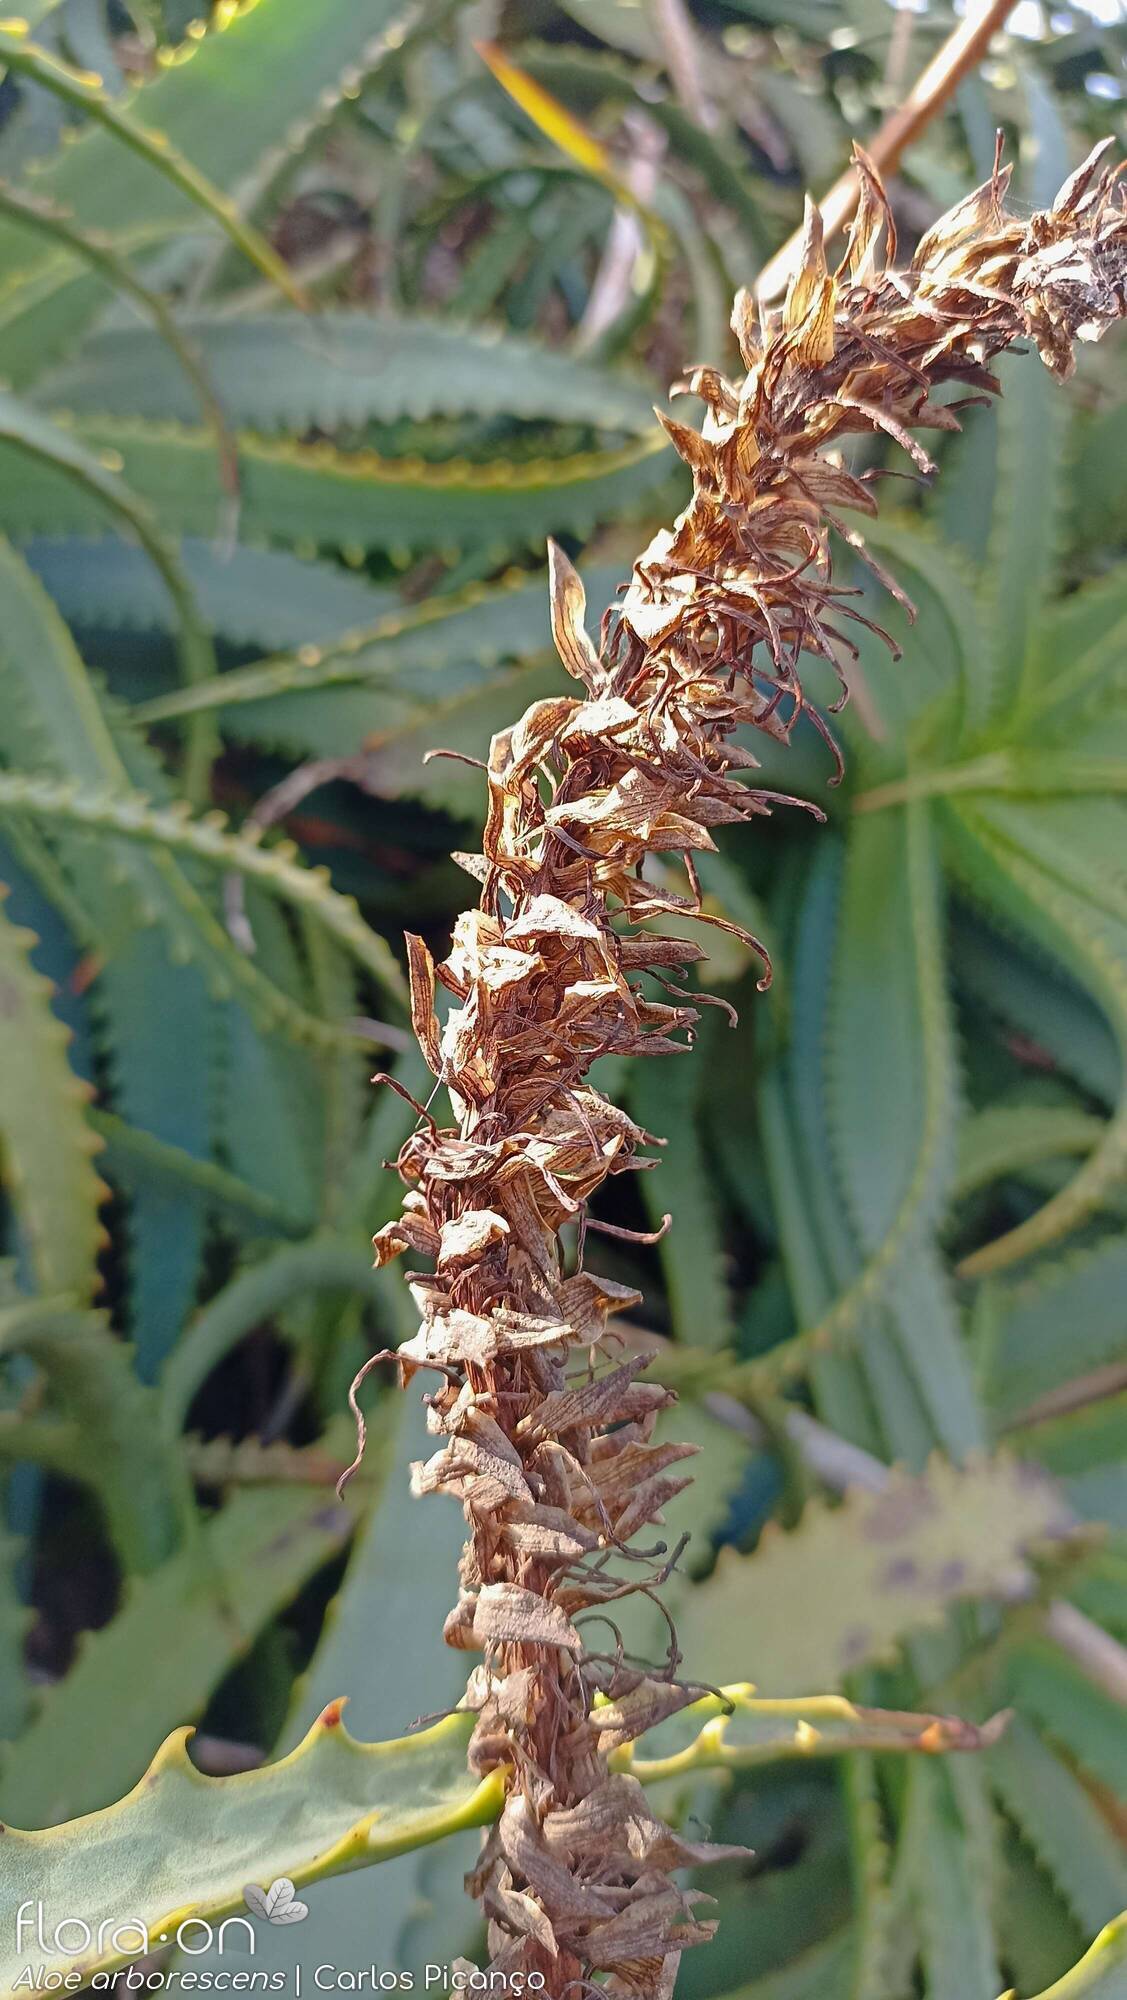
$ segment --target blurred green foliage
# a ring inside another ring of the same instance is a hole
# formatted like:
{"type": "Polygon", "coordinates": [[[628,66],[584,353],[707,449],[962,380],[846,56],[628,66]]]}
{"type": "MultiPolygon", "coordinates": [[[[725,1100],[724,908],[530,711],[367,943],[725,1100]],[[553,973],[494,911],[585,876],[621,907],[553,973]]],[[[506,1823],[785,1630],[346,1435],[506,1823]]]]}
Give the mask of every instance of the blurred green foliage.
{"type": "MultiPolygon", "coordinates": [[[[34,1826],[106,1804],[136,1780],[167,1730],[195,1717],[211,1748],[287,1743],[330,1694],[352,1693],[362,1735],[390,1734],[458,1694],[459,1661],[440,1647],[459,1523],[403,1495],[415,1419],[385,1395],[369,1480],[337,1511],[330,1483],[352,1451],[344,1395],[358,1361],[411,1326],[398,1276],[371,1273],[368,1238],[397,1202],[388,1173],[411,1113],[367,1081],[376,1067],[422,1083],[406,1030],[399,934],[405,920],[440,941],[467,893],[449,849],[474,844],[480,774],[422,754],[434,744],[480,757],[491,733],[559,679],[549,648],[542,545],[562,537],[600,607],[683,489],[650,407],[689,359],[723,360],[730,293],[756,271],[953,26],[944,6],[893,13],[882,0],[703,0],[689,11],[609,0],[397,7],[388,0],[262,0],[197,24],[178,0],[39,0],[0,52],[0,880],[0,1227],[0,1814],[34,1826]],[[609,146],[619,174],[648,173],[640,219],[540,135],[473,52],[489,36],[609,146]]],[[[679,1224],[651,1256],[613,1243],[607,1268],[640,1282],[685,1396],[676,1423],[705,1447],[679,1519],[695,1539],[674,1595],[692,1672],[983,1716],[1009,1703],[1017,1719],[995,1750],[954,1764],[868,1755],[679,1781],[670,1806],[757,1850],[748,1868],[717,1871],[720,1940],[684,1962],[685,2000],[989,2000],[1050,1985],[1127,1900],[1127,1251],[1127,807],[1127,415],[1123,348],[1110,341],[1062,395],[1031,356],[1008,363],[1001,409],[971,411],[931,497],[890,480],[871,542],[919,607],[915,627],[858,578],[907,657],[863,644],[839,791],[812,729],[765,776],[826,806],[827,830],[784,811],[702,871],[713,905],[771,940],[773,992],[725,942],[706,971],[742,1018],[707,1017],[695,1062],[605,1079],[670,1146],[642,1193],[679,1224]],[[855,1559],[851,1511],[815,1504],[828,1433],[848,1479],[943,1454],[971,1482],[949,1512],[950,1560],[902,1613],[855,1559]],[[977,1462],[999,1450],[1047,1469],[1084,1534],[1015,1592],[1002,1558],[975,1589],[977,1462]],[[794,1428],[816,1416],[821,1458],[794,1428]]],[[[1026,201],[1045,199],[1099,131],[1122,124],[1124,21],[1026,4],[1024,21],[910,152],[892,191],[908,239],[987,167],[1002,124],[1026,201]]],[[[472,1944],[461,1840],[322,1887],[302,1939],[406,1964],[472,1944]]],[[[618,1191],[613,1220],[644,1223],[639,1196],[618,1191]]]]}

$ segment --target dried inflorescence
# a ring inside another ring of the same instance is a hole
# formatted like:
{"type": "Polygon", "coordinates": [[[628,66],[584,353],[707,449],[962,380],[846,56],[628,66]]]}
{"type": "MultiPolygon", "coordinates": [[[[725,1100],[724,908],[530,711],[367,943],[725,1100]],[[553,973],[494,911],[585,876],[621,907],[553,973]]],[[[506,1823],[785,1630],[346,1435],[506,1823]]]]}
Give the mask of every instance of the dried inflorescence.
{"type": "Polygon", "coordinates": [[[599,1056],[683,1054],[698,1014],[676,979],[704,951],[653,926],[672,912],[705,920],[692,854],[712,847],[711,828],[769,811],[776,798],[745,780],[756,759],[731,737],[744,724],[786,739],[806,704],[798,669],[802,652],[848,660],[852,594],[831,580],[831,532],[868,557],[838,509],[875,510],[868,478],[850,473],[827,447],[851,432],[885,431],[930,471],[910,427],[956,428],[954,408],[928,399],[947,380],[991,392],[991,358],[1025,335],[1059,376],[1070,372],[1074,340],[1095,338],[1126,309],[1127,227],[1117,174],[1103,170],[1099,148],[1047,211],[1022,222],[1005,214],[1003,171],[928,231],[907,271],[895,272],[893,223],[877,176],[860,153],[861,202],[842,267],[828,271],[817,210],[808,209],[804,254],[781,313],[760,321],[745,294],[733,318],[747,374],[739,384],[699,368],[685,385],[708,406],[702,433],[666,422],[695,486],[686,512],[650,544],[596,647],[585,630],[583,588],[564,555],[552,550],[552,625],[561,660],[583,692],[540,701],[490,745],[483,854],[457,857],[482,886],[479,906],[458,919],[449,956],[436,967],[422,939],[408,939],[414,1027],[431,1071],[447,1086],[457,1126],[441,1131],[425,1109],[396,1164],[408,1189],[401,1216],[375,1238],[378,1263],[411,1249],[434,1267],[409,1279],[422,1324],[397,1355],[404,1381],[423,1368],[438,1375],[427,1418],[440,1448],[413,1476],[417,1493],[442,1489],[460,1499],[470,1530],[446,1641],[484,1656],[469,1678],[474,1768],[508,1771],[508,1800],[470,1881],[487,1914],[495,1969],[543,1975],[549,1995],[580,1994],[591,1981],[651,2000],[671,1994],[680,1950],[711,1933],[670,1871],[719,1851],[684,1841],[653,1815],[635,1779],[608,1769],[608,1754],[689,1700],[673,1644],[663,1669],[637,1670],[614,1640],[614,1602],[661,1580],[666,1544],[636,1545],[684,1484],[688,1447],[654,1439],[655,1419],[675,1398],[640,1378],[644,1362],[616,1354],[612,1322],[638,1295],[587,1269],[588,1204],[607,1177],[644,1166],[649,1136],[585,1079],[599,1056]],[[681,856],[686,892],[676,895],[646,863],[659,853],[681,856]],[[569,1267],[559,1232],[578,1223],[578,1252],[569,1267]],[[436,980],[454,999],[443,1027],[435,1015],[436,980]]]}

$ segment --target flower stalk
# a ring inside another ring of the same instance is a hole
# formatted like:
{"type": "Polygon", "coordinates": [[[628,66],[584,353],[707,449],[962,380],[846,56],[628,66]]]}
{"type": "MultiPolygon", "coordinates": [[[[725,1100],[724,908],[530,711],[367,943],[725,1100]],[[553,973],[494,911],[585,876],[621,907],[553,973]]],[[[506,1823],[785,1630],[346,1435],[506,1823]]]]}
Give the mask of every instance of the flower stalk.
{"type": "Polygon", "coordinates": [[[413,1027],[432,1073],[448,1089],[455,1125],[441,1130],[425,1107],[396,1164],[407,1189],[401,1216],[375,1237],[377,1264],[410,1250],[431,1266],[408,1277],[422,1324],[396,1354],[403,1383],[425,1370],[435,1455],[413,1470],[414,1491],[452,1493],[469,1525],[447,1643],[483,1657],[469,1676],[473,1769],[505,1772],[506,1801],[468,1885],[484,1904],[495,1972],[540,1975],[553,2000],[594,1990],[669,2000],[681,1951],[713,1930],[672,1871],[728,1851],[684,1840],[657,1818],[615,1752],[701,1691],[679,1680],[675,1638],[660,1668],[628,1658],[613,1620],[618,1601],[657,1589],[676,1557],[654,1533],[683,1485],[691,1448],[655,1438],[656,1417],[675,1400],[616,1339],[613,1323],[639,1296],[590,1268],[591,1203],[607,1178],[648,1166],[651,1137],[589,1083],[589,1067],[604,1055],[683,1057],[704,1000],[678,983],[704,948],[660,931],[669,915],[738,930],[703,910],[693,854],[713,847],[712,829],[767,814],[781,797],[756,786],[747,728],[787,741],[803,712],[836,748],[799,675],[803,654],[829,660],[845,685],[856,626],[870,623],[832,573],[831,542],[837,536],[903,601],[844,515],[875,513],[871,476],[847,470],[837,447],[853,433],[886,433],[925,475],[935,469],[913,431],[957,429],[956,405],[932,401],[933,390],[955,381],[976,401],[997,389],[990,363],[1017,340],[1030,337],[1058,377],[1071,372],[1075,341],[1095,339],[1126,310],[1127,228],[1120,185],[1098,148],[1046,211],[1021,220],[1006,213],[1004,168],[927,232],[906,270],[895,270],[895,225],[875,170],[857,149],[861,196],[842,265],[828,269],[819,212],[808,203],[801,261],[781,311],[763,316],[744,292],[732,318],[746,373],[737,383],[702,367],[683,384],[707,406],[702,430],[661,418],[693,477],[693,496],[679,520],[652,540],[595,643],[585,627],[583,585],[561,550],[551,549],[551,616],[558,655],[580,691],[539,701],[490,744],[483,852],[456,857],[481,888],[478,905],[457,919],[450,954],[436,966],[422,938],[408,937],[413,1027]],[[646,864],[657,854],[680,858],[683,894],[652,880],[646,864]],[[560,1232],[578,1226],[570,1261],[560,1232]],[[437,987],[453,1001],[440,1025],[437,987]]]}

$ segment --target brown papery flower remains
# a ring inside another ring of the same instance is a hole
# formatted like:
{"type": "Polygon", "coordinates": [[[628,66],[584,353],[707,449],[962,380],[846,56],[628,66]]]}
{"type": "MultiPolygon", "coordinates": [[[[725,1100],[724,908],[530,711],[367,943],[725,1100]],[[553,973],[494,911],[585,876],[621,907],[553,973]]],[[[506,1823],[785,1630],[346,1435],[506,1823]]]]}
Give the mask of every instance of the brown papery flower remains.
{"type": "Polygon", "coordinates": [[[785,741],[804,710],[832,742],[798,675],[804,652],[847,669],[855,594],[832,582],[833,534],[876,569],[841,510],[875,512],[869,477],[849,472],[832,446],[852,432],[886,432],[925,474],[933,469],[912,428],[957,429],[956,406],[929,400],[946,381],[993,392],[992,358],[1028,337],[1057,376],[1071,373],[1075,340],[1094,340],[1126,310],[1127,226],[1120,182],[1098,147],[1046,211],[1021,220],[1005,213],[1006,169],[930,228],[905,271],[894,270],[895,228],[879,179],[859,151],[862,198],[841,267],[827,269],[818,210],[808,205],[803,258],[781,311],[761,319],[742,293],[732,319],[747,374],[738,383],[701,367],[683,385],[708,407],[702,432],[662,418],[695,486],[686,511],[645,550],[596,647],[584,627],[584,590],[565,555],[551,550],[552,626],[561,661],[583,692],[539,701],[490,744],[483,854],[457,857],[481,885],[480,905],[457,919],[450,955],[437,967],[421,938],[408,938],[413,1024],[429,1068],[448,1090],[457,1126],[441,1130],[425,1110],[396,1162],[407,1191],[401,1216],[374,1239],[380,1265],[409,1248],[434,1264],[409,1280],[422,1325],[396,1356],[405,1383],[421,1368],[437,1373],[427,1421],[442,1445],[414,1474],[415,1492],[447,1491],[461,1501],[470,1529],[446,1642],[484,1656],[469,1678],[473,1768],[507,1772],[507,1799],[469,1884],[485,1905],[494,1971],[541,1975],[553,2000],[589,1988],[662,2000],[672,1993],[680,1951],[712,1933],[671,1871],[723,1851],[684,1840],[654,1816],[635,1778],[608,1768],[609,1755],[698,1692],[677,1679],[678,1651],[647,1671],[630,1664],[614,1634],[615,1601],[656,1587],[669,1565],[665,1543],[637,1545],[683,1486],[690,1447],[654,1440],[655,1420],[674,1395],[640,1378],[646,1361],[619,1351],[611,1324],[639,1295],[587,1268],[588,1208],[606,1177],[639,1168],[650,1137],[585,1079],[600,1056],[684,1054],[698,1016],[676,979],[704,951],[653,926],[672,913],[722,921],[703,911],[692,854],[713,848],[711,828],[768,812],[779,797],[746,780],[757,760],[732,734],[745,724],[785,741]],[[684,894],[646,865],[659,854],[681,857],[684,894]],[[443,1026],[434,1013],[436,979],[454,998],[443,1026]],[[559,1232],[578,1223],[578,1251],[568,1263],[559,1232]]]}

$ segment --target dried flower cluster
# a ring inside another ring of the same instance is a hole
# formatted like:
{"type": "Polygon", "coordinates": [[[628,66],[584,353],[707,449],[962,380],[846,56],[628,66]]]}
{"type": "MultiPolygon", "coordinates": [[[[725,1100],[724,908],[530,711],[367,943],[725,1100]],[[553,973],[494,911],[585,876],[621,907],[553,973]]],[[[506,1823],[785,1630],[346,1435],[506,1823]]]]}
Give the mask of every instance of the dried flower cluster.
{"type": "Polygon", "coordinates": [[[448,1491],[462,1503],[470,1531],[446,1641],[484,1656],[469,1678],[474,1767],[509,1771],[508,1800],[470,1883],[488,1914],[494,1968],[543,1974],[549,1994],[671,1995],[680,1950],[711,1933],[670,1871],[718,1851],[685,1842],[653,1815],[635,1779],[608,1771],[608,1753],[692,1697],[676,1680],[676,1645],[663,1669],[637,1670],[615,1642],[614,1601],[660,1582],[666,1546],[635,1544],[685,1483],[686,1446],[654,1440],[654,1422],[672,1394],[640,1379],[641,1361],[607,1356],[610,1323],[637,1295],[586,1269],[589,1203],[608,1176],[638,1168],[650,1137],[584,1079],[597,1057],[683,1053],[698,1015],[674,977],[704,953],[652,926],[673,911],[703,916],[692,853],[712,846],[711,828],[768,811],[775,799],[742,776],[756,759],[731,736],[744,723],[786,739],[805,704],[798,668],[803,651],[841,663],[852,647],[836,620],[861,618],[831,574],[830,531],[865,553],[838,509],[875,510],[869,487],[825,448],[851,431],[886,431],[927,471],[931,467],[909,427],[956,428],[953,410],[928,399],[944,381],[992,391],[991,357],[1028,335],[1058,376],[1070,372],[1074,340],[1095,338],[1126,309],[1127,225],[1117,175],[1102,168],[1099,148],[1047,211],[1021,222],[1005,214],[1003,171],[928,231],[906,272],[895,271],[893,222],[877,176],[859,153],[862,198],[842,268],[828,271],[817,210],[808,208],[804,256],[781,312],[761,322],[745,294],[733,318],[747,374],[737,385],[702,367],[686,383],[708,406],[703,432],[666,422],[695,486],[680,521],[651,542],[596,648],[584,628],[584,590],[565,557],[553,550],[551,586],[555,644],[582,692],[540,701],[491,744],[483,854],[458,857],[481,885],[480,905],[457,920],[450,955],[436,967],[422,939],[408,939],[414,1026],[431,1071],[447,1086],[457,1126],[441,1131],[425,1110],[396,1164],[408,1189],[401,1217],[376,1236],[377,1262],[421,1252],[434,1269],[409,1278],[422,1326],[397,1353],[402,1375],[436,1371],[428,1422],[441,1445],[413,1477],[417,1492],[448,1491]],[[683,857],[685,894],[661,886],[646,862],[659,853],[683,857]],[[568,1270],[559,1233],[578,1223],[576,1268],[568,1270]],[[436,979],[454,999],[443,1026],[435,1015],[436,979]]]}

